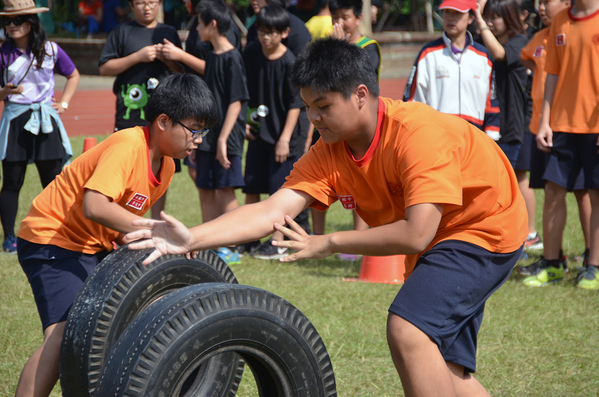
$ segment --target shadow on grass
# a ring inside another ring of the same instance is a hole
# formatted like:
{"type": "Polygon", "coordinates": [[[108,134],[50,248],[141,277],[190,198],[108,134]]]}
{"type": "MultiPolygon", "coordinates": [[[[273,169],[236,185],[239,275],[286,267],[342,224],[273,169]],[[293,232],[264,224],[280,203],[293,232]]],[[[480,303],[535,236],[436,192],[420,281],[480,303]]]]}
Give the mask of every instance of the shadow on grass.
{"type": "Polygon", "coordinates": [[[360,270],[361,260],[351,261],[342,260],[334,256],[316,260],[302,260],[295,263],[295,265],[304,269],[306,273],[314,276],[334,278],[343,277],[358,277],[360,270]]]}

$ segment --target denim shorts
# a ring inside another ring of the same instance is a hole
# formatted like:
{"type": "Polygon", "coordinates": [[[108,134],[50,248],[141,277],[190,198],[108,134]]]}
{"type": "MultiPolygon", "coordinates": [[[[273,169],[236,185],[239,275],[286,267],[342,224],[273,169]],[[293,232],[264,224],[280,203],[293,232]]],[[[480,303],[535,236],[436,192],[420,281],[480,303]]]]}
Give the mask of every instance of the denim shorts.
{"type": "Polygon", "coordinates": [[[17,251],[20,264],[30,283],[42,325],[44,331],[49,326],[59,322],[66,321],[68,313],[80,289],[87,278],[108,253],[108,251],[102,251],[96,254],[86,254],[79,252],[67,250],[53,245],[42,245],[33,243],[17,237],[17,251]]]}
{"type": "Polygon", "coordinates": [[[396,314],[417,327],[436,343],[445,361],[451,362],[464,367],[466,372],[471,373],[476,371],[476,357],[477,337],[483,318],[485,302],[507,279],[520,256],[522,248],[512,253],[493,253],[471,243],[453,240],[441,241],[420,257],[413,272],[401,288],[389,309],[391,313],[396,314]]]}

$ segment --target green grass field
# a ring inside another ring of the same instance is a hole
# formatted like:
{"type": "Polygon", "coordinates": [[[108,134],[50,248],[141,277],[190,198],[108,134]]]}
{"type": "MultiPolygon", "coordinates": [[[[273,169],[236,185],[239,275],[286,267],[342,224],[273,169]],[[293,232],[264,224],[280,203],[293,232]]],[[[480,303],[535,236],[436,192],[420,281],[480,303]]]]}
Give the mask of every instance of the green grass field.
{"type": "MultiPolygon", "coordinates": [[[[534,289],[525,288],[520,282],[522,278],[515,273],[488,301],[479,340],[478,369],[476,377],[495,396],[599,396],[599,314],[599,292],[578,290],[570,279],[556,286],[534,289]]],[[[232,269],[240,283],[256,286],[273,292],[286,299],[301,310],[313,323],[324,340],[334,366],[339,396],[403,396],[401,385],[390,358],[386,344],[385,325],[388,307],[400,286],[343,282],[343,277],[359,277],[360,264],[331,258],[284,264],[274,261],[263,261],[245,257],[232,269]]],[[[41,327],[29,285],[15,255],[0,253],[0,396],[13,396],[22,366],[42,340],[41,327]]],[[[166,210],[190,227],[200,222],[199,200],[196,189],[186,172],[176,174],[168,195],[166,210]]],[[[584,244],[579,226],[576,206],[573,197],[568,197],[570,213],[565,234],[564,251],[571,258],[583,252],[584,244]]],[[[31,165],[21,194],[18,221],[25,216],[32,200],[41,190],[35,167],[31,165]]],[[[336,204],[329,212],[327,218],[328,231],[343,230],[352,228],[351,215],[336,204]]],[[[245,375],[238,396],[257,396],[251,375],[245,375]]],[[[73,138],[73,148],[80,153],[84,138],[73,138]]],[[[61,396],[58,385],[51,396],[61,396]]],[[[575,267],[580,265],[571,259],[568,266],[575,267]]],[[[536,207],[542,208],[541,194],[536,207]]]]}

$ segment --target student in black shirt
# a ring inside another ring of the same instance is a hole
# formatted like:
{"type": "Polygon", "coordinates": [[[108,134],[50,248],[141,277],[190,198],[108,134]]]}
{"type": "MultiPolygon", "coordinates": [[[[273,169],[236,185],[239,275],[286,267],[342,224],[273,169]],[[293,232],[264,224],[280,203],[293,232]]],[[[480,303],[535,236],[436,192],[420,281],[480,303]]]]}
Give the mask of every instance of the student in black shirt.
{"type": "MultiPolygon", "coordinates": [[[[305,108],[299,94],[299,89],[293,88],[291,82],[291,70],[296,57],[282,42],[289,34],[289,14],[281,7],[274,5],[267,5],[261,9],[256,18],[255,24],[259,41],[248,45],[243,54],[250,97],[249,106],[252,120],[247,121],[256,123],[253,128],[248,124],[246,128],[246,135],[250,141],[246,157],[245,182],[246,204],[259,202],[261,193],[272,194],[282,186],[296,161],[303,155],[306,143],[306,134],[300,130],[298,122],[301,109],[305,108]]],[[[262,259],[278,259],[289,254],[286,249],[273,246],[269,240],[250,253],[255,257],[262,259]]],[[[272,237],[276,240],[282,239],[283,235],[277,232],[272,237]]],[[[306,218],[305,227],[309,228],[306,218]]]]}

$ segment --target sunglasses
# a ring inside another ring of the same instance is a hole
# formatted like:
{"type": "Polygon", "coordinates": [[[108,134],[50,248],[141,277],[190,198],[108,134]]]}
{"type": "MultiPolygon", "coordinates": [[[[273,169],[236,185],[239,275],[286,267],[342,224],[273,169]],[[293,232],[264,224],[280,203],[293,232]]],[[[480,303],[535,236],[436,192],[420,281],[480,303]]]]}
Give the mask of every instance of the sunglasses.
{"type": "Polygon", "coordinates": [[[3,20],[5,26],[9,26],[11,23],[18,27],[29,20],[27,16],[20,15],[22,16],[17,16],[14,18],[6,18],[6,16],[3,20]]]}
{"type": "Polygon", "coordinates": [[[205,128],[197,130],[193,130],[185,125],[179,121],[175,121],[182,126],[190,132],[192,136],[192,139],[197,139],[198,137],[202,137],[202,138],[206,136],[210,130],[207,128],[205,128]]]}

